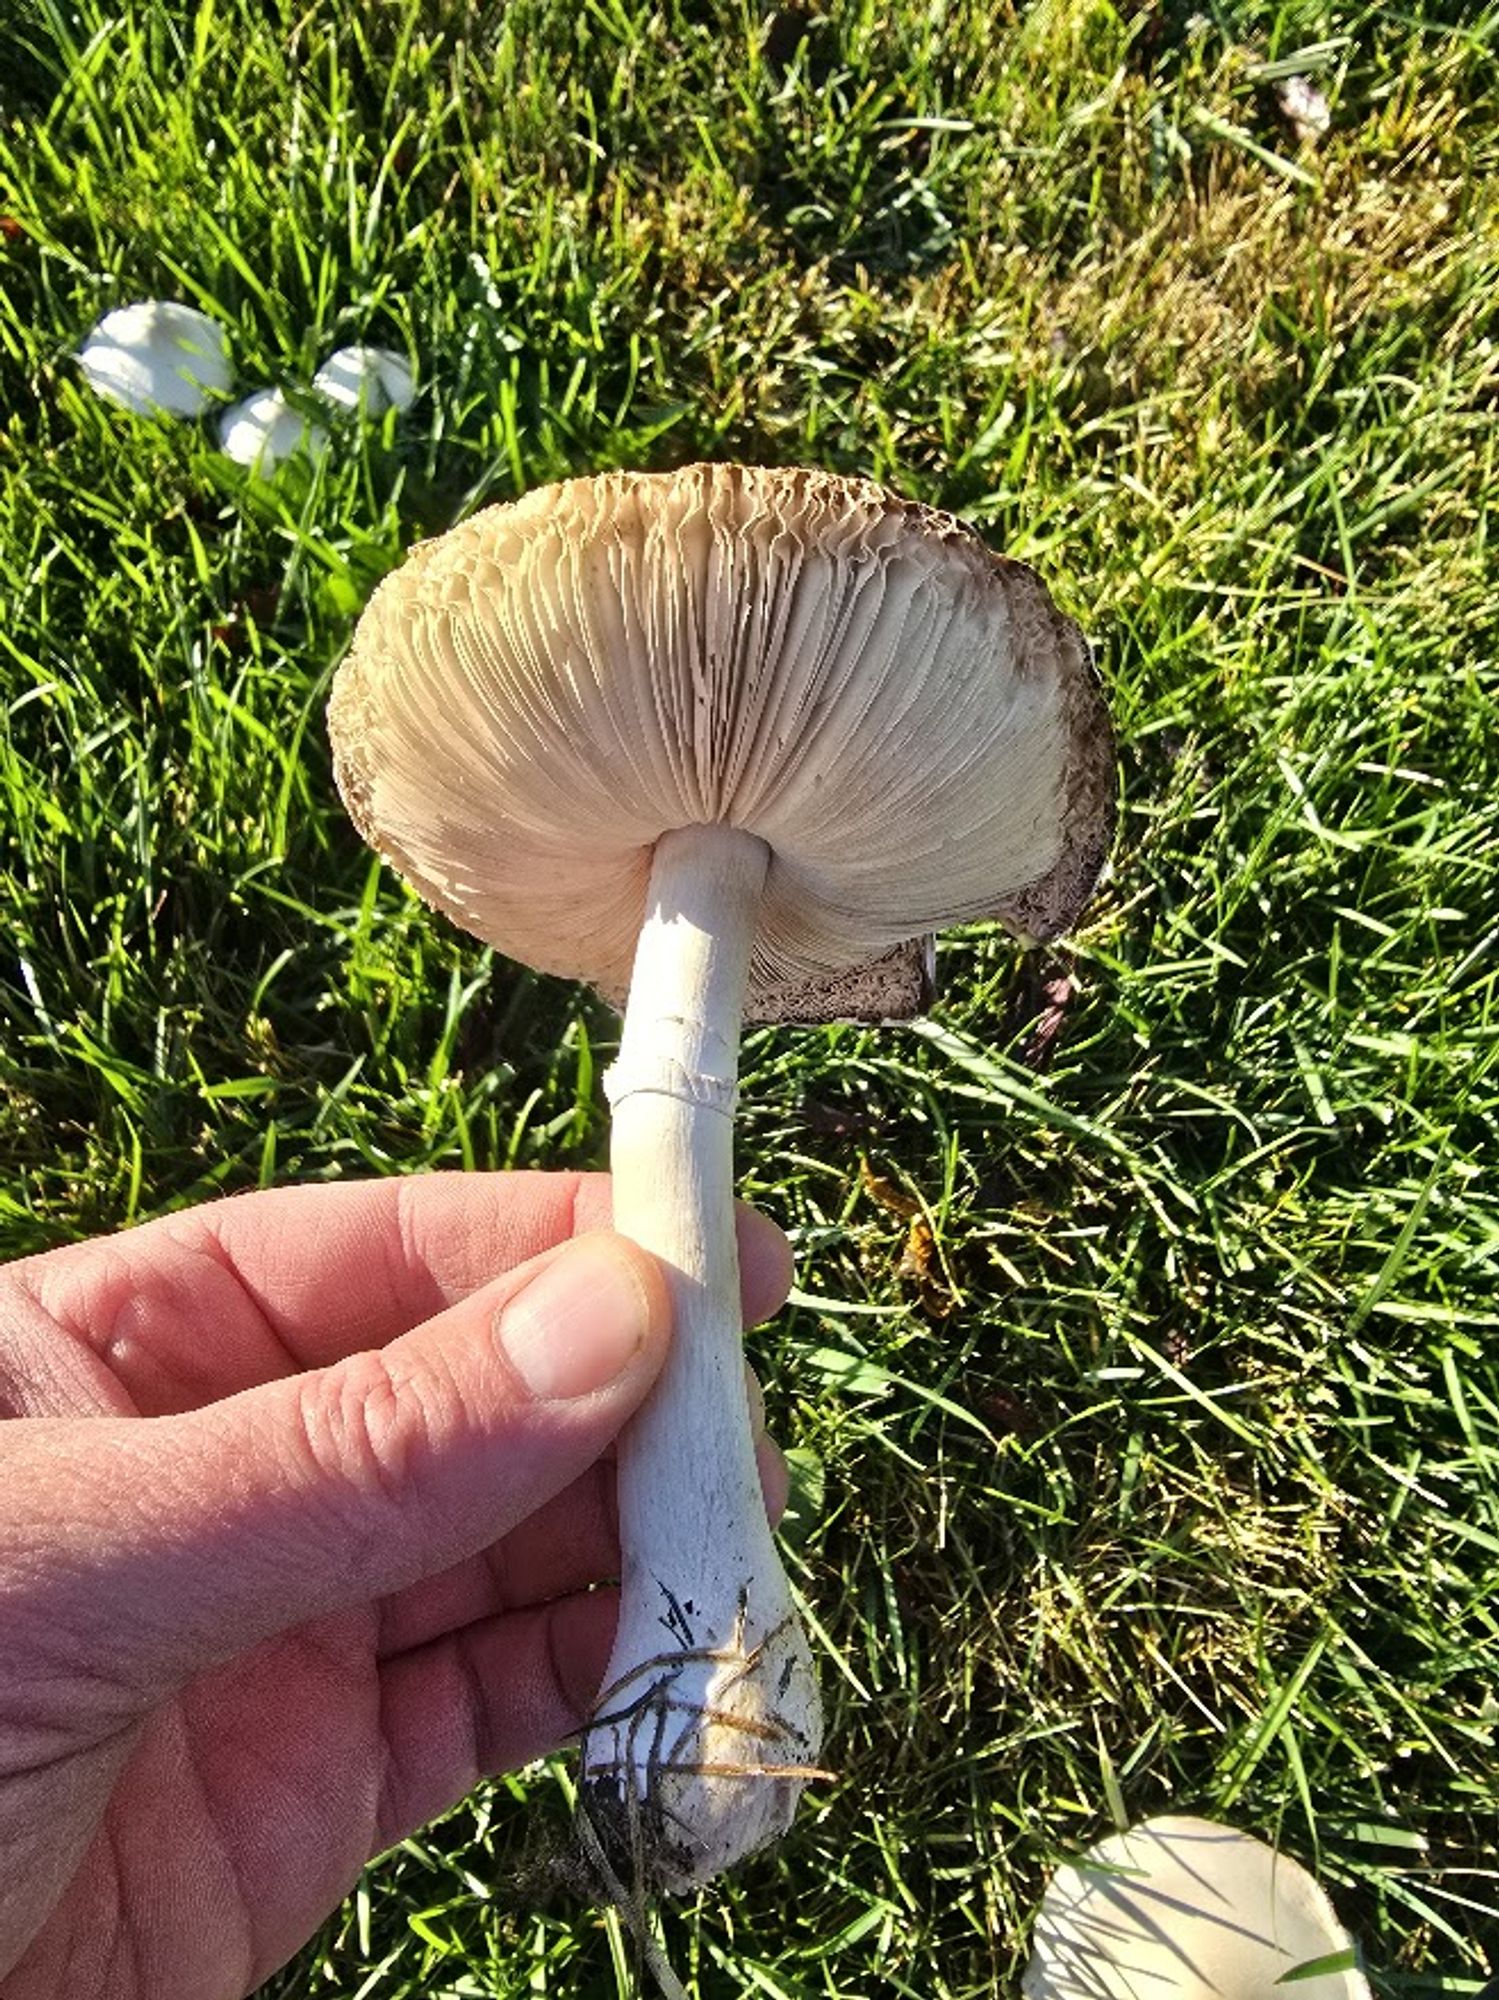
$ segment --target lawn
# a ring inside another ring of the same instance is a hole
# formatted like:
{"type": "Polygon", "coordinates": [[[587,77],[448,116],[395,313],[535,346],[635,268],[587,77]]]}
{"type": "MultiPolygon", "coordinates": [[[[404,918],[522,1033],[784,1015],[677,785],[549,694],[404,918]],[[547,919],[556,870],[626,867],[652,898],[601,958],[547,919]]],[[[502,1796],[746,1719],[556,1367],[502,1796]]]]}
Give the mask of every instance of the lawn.
{"type": "MultiPolygon", "coordinates": [[[[931,1020],[902,1030],[756,1031],[746,1048],[741,1178],[799,1245],[799,1291],[752,1348],[798,1477],[787,1561],[815,1616],[836,1769],[780,1852],[664,1919],[666,1943],[693,1993],[966,2000],[1015,1990],[1046,1871],[1113,1825],[1167,1809],[1221,1817],[1284,1844],[1328,1884],[1383,1996],[1472,1993],[1499,1964],[1499,280],[1499,7],[1145,0],[811,0],[774,9],[722,1],[7,0],[0,49],[0,1251],[13,1256],[257,1184],[457,1168],[599,1163],[614,1015],[591,995],[498,961],[423,909],[362,847],[333,793],[322,707],[360,604],[413,539],[555,476],[716,456],[853,470],[955,511],[1038,568],[1093,640],[1120,730],[1123,804],[1112,876],[1068,947],[1025,956],[995,930],[945,938],[931,1020]],[[367,335],[412,357],[418,401],[261,480],[219,455],[211,421],[156,424],[95,399],[74,356],[101,311],[153,294],[199,304],[225,322],[241,383],[305,383],[331,347],[367,335]],[[1292,77],[1326,100],[1328,130],[1298,134],[1281,101],[1292,77]]],[[[629,1937],[566,1889],[570,1771],[562,1760],[497,1783],[384,1860],[269,1996],[607,1995],[631,1990],[629,1937]]]]}

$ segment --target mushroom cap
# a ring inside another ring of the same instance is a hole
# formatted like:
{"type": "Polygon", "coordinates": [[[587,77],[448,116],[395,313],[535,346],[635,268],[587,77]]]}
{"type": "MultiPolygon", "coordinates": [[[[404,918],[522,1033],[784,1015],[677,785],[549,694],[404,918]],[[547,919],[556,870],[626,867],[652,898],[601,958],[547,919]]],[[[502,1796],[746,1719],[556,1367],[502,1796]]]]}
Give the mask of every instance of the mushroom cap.
{"type": "Polygon", "coordinates": [[[403,355],[384,347],[356,344],[335,350],[317,371],[312,382],[315,392],[342,410],[357,411],[371,418],[394,406],[399,412],[407,409],[415,398],[415,381],[411,365],[403,355]]]}
{"type": "Polygon", "coordinates": [[[78,356],[86,381],[98,394],[138,414],[154,413],[197,416],[214,396],[228,394],[232,381],[225,331],[219,323],[195,308],[174,301],[146,300],[111,310],[95,325],[78,356]]]}
{"type": "Polygon", "coordinates": [[[325,428],[296,409],[281,389],[268,387],[253,392],[225,411],[219,422],[221,448],[233,460],[268,476],[278,464],[302,449],[315,456],[325,448],[329,437],[325,428]]]}
{"type": "Polygon", "coordinates": [[[1111,838],[1115,781],[1111,727],[1083,638],[1028,568],[996,556],[958,521],[863,482],[815,471],[706,464],[664,474],[612,473],[541,488],[420,545],[375,592],[335,681],[329,716],[339,787],[358,827],[430,903],[509,955],[620,997],[627,989],[655,843],[668,829],[723,822],[763,838],[771,853],[751,967],[749,1014],[757,1019],[903,1015],[922,1005],[925,935],[947,924],[996,917],[1023,937],[1051,938],[1073,922],[1093,890],[1111,838]]]}
{"type": "Polygon", "coordinates": [[[1027,2000],[1288,2000],[1370,2000],[1367,1982],[1355,1964],[1280,1984],[1295,1968],[1351,1951],[1351,1941],[1320,1886],[1299,1864],[1246,1834],[1197,1818],[1167,1816],[1147,1821],[1094,1847],[1078,1862],[1059,1867],[1045,1893],[1035,1929],[1033,1952],[1021,1989],[1027,2000]]]}

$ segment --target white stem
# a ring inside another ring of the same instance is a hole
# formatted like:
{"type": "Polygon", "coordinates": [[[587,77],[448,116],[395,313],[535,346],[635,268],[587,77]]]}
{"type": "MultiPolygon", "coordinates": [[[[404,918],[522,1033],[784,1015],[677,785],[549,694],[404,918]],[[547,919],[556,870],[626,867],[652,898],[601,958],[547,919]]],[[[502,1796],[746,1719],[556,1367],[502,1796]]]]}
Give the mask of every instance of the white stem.
{"type": "Polygon", "coordinates": [[[615,1225],[666,1263],[674,1292],[677,1337],[653,1397],[620,1439],[617,1458],[623,1596],[615,1648],[585,1745],[585,1806],[615,1868],[632,1886],[681,1890],[704,1882],[785,1831],[821,1742],[821,1713],[811,1658],[765,1518],[745,1384],[733,1190],[732,1127],[745,984],[769,850],[759,839],[727,827],[703,825],[670,832],[658,843],[617,1063],[610,1073],[615,1225]]]}

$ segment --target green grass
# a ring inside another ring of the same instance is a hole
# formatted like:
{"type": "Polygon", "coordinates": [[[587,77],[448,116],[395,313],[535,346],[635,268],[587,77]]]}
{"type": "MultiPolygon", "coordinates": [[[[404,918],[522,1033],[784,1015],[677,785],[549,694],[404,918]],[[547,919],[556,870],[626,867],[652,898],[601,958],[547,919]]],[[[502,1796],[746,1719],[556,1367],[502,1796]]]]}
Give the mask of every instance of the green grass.
{"type": "MultiPolygon", "coordinates": [[[[701,1992],[968,2000],[1014,1989],[1047,1868],[1122,1817],[1197,1810],[1275,1837],[1321,1872],[1387,1995],[1467,1994],[1499,1963],[1499,557],[1499,12],[1489,0],[1391,5],[967,0],[757,7],[652,1],[242,0],[11,0],[0,43],[0,989],[0,1248],[14,1255],[257,1182],[601,1159],[610,1014],[588,996],[494,960],[422,910],[370,862],[333,796],[321,706],[359,604],[412,538],[551,476],[717,455],[854,469],[961,512],[1045,574],[1095,639],[1121,730],[1124,805],[1113,879],[1071,947],[1031,963],[998,934],[948,938],[934,1020],[912,1031],[755,1034],[747,1048],[742,1178],[802,1246],[801,1292],[754,1349],[801,1480],[790,1554],[819,1626],[839,1777],[779,1853],[665,1922],[673,1956],[701,1992]],[[71,356],[103,308],[156,293],[206,304],[227,322],[242,380],[302,379],[338,339],[368,334],[412,353],[424,386],[415,408],[261,484],[215,455],[210,427],[139,422],[91,399],[71,356]],[[1299,148],[1272,96],[1284,69],[1314,74],[1334,111],[1324,144],[1299,148]],[[915,1203],[937,1245],[925,1284],[901,1269],[915,1203]]],[[[542,1864],[568,1808],[562,1764],[498,1784],[370,1870],[360,1893],[270,1995],[612,1994],[629,1983],[616,1922],[549,1894],[542,1864]]]]}

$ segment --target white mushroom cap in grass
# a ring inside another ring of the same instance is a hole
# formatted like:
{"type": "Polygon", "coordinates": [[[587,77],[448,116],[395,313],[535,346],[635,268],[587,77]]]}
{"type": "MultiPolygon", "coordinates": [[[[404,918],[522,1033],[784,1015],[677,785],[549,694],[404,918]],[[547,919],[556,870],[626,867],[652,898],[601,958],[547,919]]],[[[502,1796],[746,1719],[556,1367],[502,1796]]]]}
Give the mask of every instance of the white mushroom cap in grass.
{"type": "Polygon", "coordinates": [[[1057,1871],[1046,1892],[1036,1924],[1033,1954],[1021,1988],[1027,2000],[1291,2000],[1371,2000],[1351,1941],[1318,1883],[1296,1862],[1246,1834],[1197,1818],[1166,1816],[1112,1836],[1057,1871]],[[1329,1970],[1300,1972],[1331,1960],[1329,1970]]]}
{"type": "Polygon", "coordinates": [[[296,409],[281,389],[267,387],[254,392],[225,411],[219,422],[221,448],[230,458],[266,476],[299,450],[314,456],[326,448],[329,436],[325,428],[296,409]]]}
{"type": "Polygon", "coordinates": [[[609,1074],[615,1225],[663,1259],[673,1284],[678,1336],[651,1399],[621,1438],[616,1458],[623,1588],[614,1653],[584,1747],[585,1842],[614,1890],[698,1885],[783,1832],[819,1754],[822,1718],[810,1651],[764,1517],[743,1379],[732,1189],[732,1122],[742,1019],[909,1015],[922,1005],[923,939],[938,926],[988,916],[1040,938],[1072,923],[1092,890],[1109,842],[1114,787],[1111,731],[1084,645],[1029,570],[995,557],[959,523],[861,482],[808,471],[705,465],[661,475],[611,474],[542,489],[424,544],[375,593],[336,680],[329,714],[338,780],[355,822],[428,900],[509,955],[628,997],[618,1060],[609,1074]]]}
{"type": "Polygon", "coordinates": [[[415,383],[411,366],[404,356],[383,347],[358,344],[336,350],[319,368],[313,379],[313,390],[338,408],[376,417],[391,407],[404,412],[415,397],[415,383]]]}
{"type": "Polygon", "coordinates": [[[1067,928],[1092,892],[1112,835],[1113,738],[1083,640],[1029,569],[998,557],[958,522],[862,482],[817,472],[710,465],[662,475],[611,474],[541,489],[419,546],[374,595],[336,687],[332,711],[341,785],[357,823],[423,895],[466,929],[541,970],[588,980],[615,999],[626,992],[656,841],[674,827],[720,823],[757,835],[771,855],[750,966],[750,1016],[815,1018],[826,987],[942,926],[996,917],[1020,935],[1043,940],[1067,928]]]}
{"type": "Polygon", "coordinates": [[[195,308],[171,301],[148,300],[117,308],[101,317],[78,354],[85,380],[96,393],[138,414],[199,415],[213,398],[228,394],[232,383],[226,335],[219,323],[195,308]]]}

